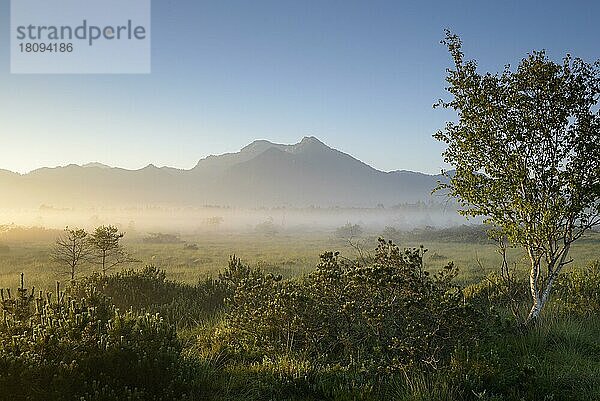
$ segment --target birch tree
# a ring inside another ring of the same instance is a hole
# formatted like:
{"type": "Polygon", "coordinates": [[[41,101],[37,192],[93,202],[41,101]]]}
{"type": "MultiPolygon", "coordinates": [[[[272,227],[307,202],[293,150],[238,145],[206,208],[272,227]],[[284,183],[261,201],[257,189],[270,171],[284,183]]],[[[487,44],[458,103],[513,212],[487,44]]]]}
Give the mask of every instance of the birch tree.
{"type": "Polygon", "coordinates": [[[600,114],[599,110],[600,78],[600,61],[592,64],[567,55],[560,64],[551,61],[543,51],[535,51],[525,57],[514,70],[507,65],[501,73],[479,73],[475,60],[465,61],[460,38],[447,31],[444,43],[453,59],[453,67],[447,70],[446,82],[452,99],[439,101],[436,105],[456,111],[459,120],[449,123],[433,137],[448,145],[442,156],[455,170],[448,183],[439,185],[459,200],[462,214],[469,216],[482,216],[512,244],[523,248],[527,253],[530,265],[529,284],[532,304],[525,323],[534,321],[550,298],[553,286],[562,269],[571,262],[569,255],[573,243],[600,222],[600,114]]]}

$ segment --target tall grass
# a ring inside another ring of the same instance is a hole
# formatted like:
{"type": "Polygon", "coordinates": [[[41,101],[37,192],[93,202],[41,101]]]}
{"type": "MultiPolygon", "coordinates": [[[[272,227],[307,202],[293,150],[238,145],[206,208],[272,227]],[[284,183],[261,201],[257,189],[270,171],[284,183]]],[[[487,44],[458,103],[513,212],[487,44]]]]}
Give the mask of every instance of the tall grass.
{"type": "MultiPolygon", "coordinates": [[[[93,276],[77,283],[68,293],[81,309],[97,303],[125,322],[122,328],[115,328],[109,317],[91,319],[80,327],[81,317],[70,317],[68,308],[56,313],[58,327],[73,318],[73,325],[60,328],[70,337],[44,343],[28,329],[34,326],[48,330],[32,311],[22,329],[22,341],[32,346],[29,355],[14,347],[12,333],[0,330],[0,382],[5,384],[0,391],[0,399],[65,399],[74,394],[89,400],[150,399],[149,391],[159,392],[155,383],[147,382],[145,375],[169,389],[154,399],[166,399],[175,393],[180,400],[415,400],[467,400],[510,401],[533,400],[600,400],[600,278],[593,266],[565,275],[557,285],[553,300],[537,322],[525,330],[518,328],[511,319],[503,294],[491,279],[469,288],[463,302],[478,313],[476,341],[468,342],[452,337],[445,343],[449,355],[433,367],[416,364],[400,369],[385,369],[385,355],[375,358],[376,364],[361,363],[366,348],[360,347],[347,358],[333,358],[332,348],[322,347],[323,353],[329,352],[329,357],[309,356],[305,347],[286,347],[273,351],[257,343],[250,347],[235,347],[241,336],[233,330],[229,314],[237,287],[227,274],[215,279],[208,278],[202,270],[195,270],[195,281],[177,282],[169,273],[154,267],[119,272],[106,277],[93,276]],[[169,345],[164,365],[156,365],[144,355],[163,340],[169,345]],[[61,383],[53,374],[65,375],[67,381],[84,387],[83,393],[72,389],[61,395],[61,383]],[[111,341],[109,348],[98,347],[94,333],[100,333],[111,341]],[[44,396],[41,387],[23,390],[29,382],[53,389],[44,396]],[[129,376],[120,366],[138,369],[129,376]],[[61,352],[68,352],[69,361],[60,361],[61,352]],[[43,369],[35,368],[44,357],[43,369]],[[89,359],[88,345],[95,359],[89,359]],[[94,376],[100,370],[104,378],[94,376]]],[[[288,328],[281,316],[292,319],[297,328],[319,334],[322,328],[312,312],[300,319],[296,312],[306,310],[305,299],[310,299],[315,310],[326,308],[327,316],[345,316],[346,309],[335,309],[336,300],[344,299],[358,311],[368,318],[368,323],[381,322],[388,327],[398,323],[392,313],[380,307],[372,295],[386,286],[363,286],[378,269],[367,267],[358,277],[356,271],[347,271],[354,278],[348,287],[339,285],[340,277],[324,276],[323,285],[310,284],[312,276],[297,271],[291,274],[277,262],[251,261],[252,268],[263,267],[260,278],[271,283],[266,289],[285,287],[286,293],[261,292],[267,300],[273,298],[278,302],[260,308],[264,313],[277,318],[265,320],[276,330],[288,328]],[[285,314],[268,312],[286,305],[285,314]],[[325,300],[324,293],[333,295],[325,300]]],[[[447,258],[463,251],[466,244],[447,244],[438,251],[437,263],[445,263],[447,258]]],[[[328,332],[332,345],[342,333],[346,339],[355,338],[339,329],[328,332]]],[[[420,322],[415,311],[411,323],[424,327],[433,321],[420,322]]],[[[409,330],[394,326],[394,336],[410,334],[409,330]]],[[[36,248],[31,260],[44,258],[42,248],[36,248]]],[[[12,269],[11,282],[18,283],[18,269],[12,269]]],[[[525,308],[528,302],[526,294],[517,300],[525,308]]],[[[354,339],[355,345],[367,341],[364,335],[354,339]]],[[[173,249],[174,255],[196,250],[173,249]]],[[[389,297],[379,297],[385,306],[389,297]]],[[[425,256],[425,268],[432,268],[425,256]]],[[[9,255],[16,256],[12,246],[9,255]]]]}

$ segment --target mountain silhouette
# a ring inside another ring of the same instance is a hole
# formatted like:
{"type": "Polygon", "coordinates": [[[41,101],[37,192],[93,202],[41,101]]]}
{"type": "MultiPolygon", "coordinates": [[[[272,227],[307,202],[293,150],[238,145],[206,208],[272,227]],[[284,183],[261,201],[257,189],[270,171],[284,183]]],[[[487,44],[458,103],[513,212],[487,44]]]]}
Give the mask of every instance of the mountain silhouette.
{"type": "Polygon", "coordinates": [[[250,208],[286,206],[293,207],[374,207],[381,204],[388,206],[404,203],[426,202],[432,199],[431,190],[445,177],[408,171],[380,171],[347,154],[332,148],[311,135],[292,145],[278,144],[263,140],[254,141],[237,152],[210,156],[200,160],[194,168],[186,170],[150,165],[136,171],[111,167],[98,163],[90,163],[80,166],[72,164],[64,167],[43,168],[21,175],[0,169],[0,207],[38,207],[43,204],[58,207],[117,207],[159,205],[179,207],[213,205],[250,208]]]}

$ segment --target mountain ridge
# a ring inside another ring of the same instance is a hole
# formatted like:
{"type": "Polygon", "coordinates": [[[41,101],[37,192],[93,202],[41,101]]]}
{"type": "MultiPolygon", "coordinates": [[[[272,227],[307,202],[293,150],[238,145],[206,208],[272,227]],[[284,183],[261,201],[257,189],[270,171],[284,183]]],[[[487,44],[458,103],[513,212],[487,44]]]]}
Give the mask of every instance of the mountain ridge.
{"type": "Polygon", "coordinates": [[[0,189],[4,195],[0,199],[0,207],[52,205],[60,207],[121,206],[159,204],[182,206],[201,206],[207,204],[240,207],[292,206],[297,207],[315,206],[372,207],[381,204],[389,205],[431,200],[431,191],[443,176],[402,170],[381,171],[348,154],[327,145],[314,136],[306,136],[296,144],[281,144],[259,139],[243,147],[238,152],[213,155],[200,159],[194,167],[188,170],[150,164],[140,169],[130,170],[93,162],[80,165],[73,164],[52,168],[44,167],[25,174],[19,174],[0,169],[0,189]]]}

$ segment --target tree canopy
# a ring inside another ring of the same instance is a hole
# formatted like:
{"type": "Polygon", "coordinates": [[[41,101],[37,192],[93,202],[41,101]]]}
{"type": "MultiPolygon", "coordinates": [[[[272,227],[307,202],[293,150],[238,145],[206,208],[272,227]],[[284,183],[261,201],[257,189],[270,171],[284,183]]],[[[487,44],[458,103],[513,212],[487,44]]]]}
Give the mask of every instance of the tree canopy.
{"type": "Polygon", "coordinates": [[[515,245],[525,247],[531,263],[530,287],[533,304],[527,320],[535,319],[548,299],[554,282],[563,267],[570,262],[568,257],[571,245],[587,231],[600,223],[600,115],[598,108],[600,89],[600,62],[592,64],[567,55],[560,64],[550,60],[544,51],[535,51],[525,57],[514,70],[508,64],[500,74],[478,73],[476,60],[465,61],[460,37],[447,31],[444,43],[452,56],[454,67],[447,70],[448,90],[453,97],[448,101],[440,100],[436,106],[456,110],[458,122],[449,122],[434,137],[448,145],[442,156],[455,170],[448,184],[442,184],[461,204],[463,215],[482,216],[496,229],[497,234],[515,245]]]}

